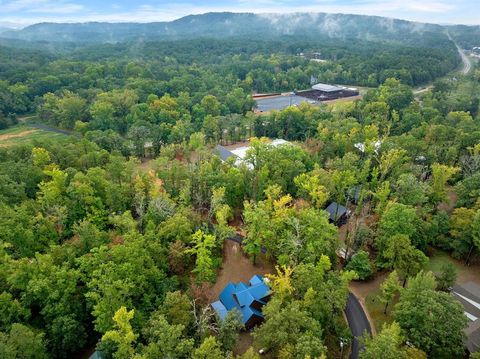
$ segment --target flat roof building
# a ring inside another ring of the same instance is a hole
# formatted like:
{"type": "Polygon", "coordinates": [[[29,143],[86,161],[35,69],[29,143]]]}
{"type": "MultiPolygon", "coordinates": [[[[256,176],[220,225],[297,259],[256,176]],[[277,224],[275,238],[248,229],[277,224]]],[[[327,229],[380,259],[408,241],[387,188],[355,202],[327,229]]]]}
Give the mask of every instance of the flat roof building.
{"type": "Polygon", "coordinates": [[[343,89],[343,88],[333,85],[332,85],[320,83],[313,85],[312,88],[314,90],[316,90],[324,92],[335,92],[342,91],[343,89]]]}
{"type": "Polygon", "coordinates": [[[355,96],[359,95],[357,89],[321,83],[317,83],[307,90],[297,91],[292,92],[292,93],[275,96],[260,98],[256,100],[257,108],[258,112],[266,112],[274,110],[282,110],[291,106],[298,106],[302,103],[319,104],[323,101],[326,101],[355,96]]]}

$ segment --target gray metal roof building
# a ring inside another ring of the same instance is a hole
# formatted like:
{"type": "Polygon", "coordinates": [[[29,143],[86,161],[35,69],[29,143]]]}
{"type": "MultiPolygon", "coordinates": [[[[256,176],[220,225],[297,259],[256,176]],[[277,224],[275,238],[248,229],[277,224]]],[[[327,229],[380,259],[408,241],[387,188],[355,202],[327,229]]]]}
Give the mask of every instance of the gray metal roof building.
{"type": "Polygon", "coordinates": [[[258,111],[263,112],[268,112],[274,110],[282,110],[290,106],[297,106],[302,103],[319,104],[324,101],[355,96],[359,96],[359,92],[355,89],[320,83],[313,85],[310,90],[295,91],[288,95],[272,96],[271,97],[257,98],[256,101],[258,111]]]}
{"type": "Polygon", "coordinates": [[[215,153],[220,157],[222,161],[226,161],[229,158],[236,155],[230,151],[226,148],[220,145],[217,145],[215,149],[215,153]]]}
{"type": "Polygon", "coordinates": [[[348,209],[345,207],[335,202],[333,202],[324,210],[327,211],[329,215],[329,219],[333,222],[340,222],[345,219],[348,214],[348,209]]]}
{"type": "Polygon", "coordinates": [[[333,92],[342,91],[343,89],[343,88],[336,86],[327,84],[319,83],[312,86],[312,89],[325,92],[333,92]]]}
{"type": "Polygon", "coordinates": [[[471,282],[461,284],[456,284],[453,288],[452,293],[455,298],[463,305],[465,314],[469,320],[469,324],[465,332],[468,338],[467,343],[467,348],[471,353],[480,350],[480,287],[478,284],[471,282]]]}

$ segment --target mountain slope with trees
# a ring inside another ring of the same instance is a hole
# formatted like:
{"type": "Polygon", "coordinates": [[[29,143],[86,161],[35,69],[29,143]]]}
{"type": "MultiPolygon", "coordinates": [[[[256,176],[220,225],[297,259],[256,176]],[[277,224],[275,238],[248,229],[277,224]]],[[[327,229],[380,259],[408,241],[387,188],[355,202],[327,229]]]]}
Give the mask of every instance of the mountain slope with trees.
{"type": "Polygon", "coordinates": [[[29,26],[21,30],[5,32],[0,37],[34,41],[63,42],[121,42],[135,40],[139,41],[164,40],[173,40],[194,38],[259,37],[270,39],[281,36],[304,36],[312,38],[320,37],[342,39],[359,39],[371,41],[390,41],[413,46],[438,46],[434,44],[444,37],[445,28],[439,25],[419,23],[402,20],[370,16],[338,14],[314,13],[273,14],[231,13],[209,13],[201,15],[191,15],[169,22],[145,23],[88,23],[70,24],[42,23],[29,26]]]}

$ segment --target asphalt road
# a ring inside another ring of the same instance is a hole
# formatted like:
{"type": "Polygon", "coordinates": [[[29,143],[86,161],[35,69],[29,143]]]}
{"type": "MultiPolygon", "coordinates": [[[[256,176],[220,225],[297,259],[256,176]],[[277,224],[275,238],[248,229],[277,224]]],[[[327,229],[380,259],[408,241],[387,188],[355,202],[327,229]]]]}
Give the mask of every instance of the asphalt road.
{"type": "Polygon", "coordinates": [[[468,74],[470,71],[472,66],[470,60],[463,50],[457,45],[457,49],[462,59],[464,66],[461,72],[464,75],[468,74]]]}
{"type": "Polygon", "coordinates": [[[357,338],[362,336],[365,331],[371,335],[371,328],[369,322],[365,313],[357,298],[351,293],[349,293],[345,310],[345,313],[347,318],[348,324],[354,337],[351,350],[350,359],[358,359],[361,346],[357,338]]]}
{"type": "Polygon", "coordinates": [[[447,35],[449,38],[455,45],[459,54],[461,57],[463,64],[463,68],[461,71],[462,74],[465,75],[469,73],[472,67],[471,61],[470,60],[463,50],[460,47],[453,39],[449,33],[448,31],[447,34],[447,35]]]}
{"type": "Polygon", "coordinates": [[[29,126],[38,129],[51,132],[65,135],[70,136],[75,134],[73,132],[60,129],[56,128],[46,125],[38,123],[31,123],[27,125],[29,126]]]}

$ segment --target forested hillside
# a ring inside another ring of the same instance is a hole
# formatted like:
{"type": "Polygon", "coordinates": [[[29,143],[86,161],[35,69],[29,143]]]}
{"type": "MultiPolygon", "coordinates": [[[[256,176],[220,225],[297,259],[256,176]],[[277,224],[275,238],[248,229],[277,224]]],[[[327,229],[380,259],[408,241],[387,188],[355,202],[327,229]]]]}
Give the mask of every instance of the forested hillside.
{"type": "Polygon", "coordinates": [[[451,34],[462,47],[466,49],[471,49],[472,47],[476,47],[480,46],[480,26],[470,26],[459,25],[455,26],[449,27],[449,31],[451,34]]]}
{"type": "Polygon", "coordinates": [[[82,42],[120,42],[132,40],[168,40],[205,37],[212,38],[238,37],[247,36],[251,39],[259,36],[269,39],[284,35],[299,35],[311,38],[320,36],[324,37],[346,39],[361,39],[379,41],[394,41],[415,46],[421,46],[427,44],[434,45],[444,32],[444,27],[437,25],[416,23],[399,20],[368,16],[318,13],[276,14],[228,13],[209,13],[202,15],[193,15],[184,17],[174,21],[142,24],[134,23],[100,23],[66,24],[45,23],[33,25],[18,31],[10,31],[0,36],[33,41],[44,41],[63,42],[67,41],[82,42]]]}

